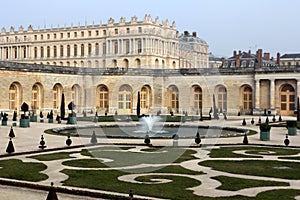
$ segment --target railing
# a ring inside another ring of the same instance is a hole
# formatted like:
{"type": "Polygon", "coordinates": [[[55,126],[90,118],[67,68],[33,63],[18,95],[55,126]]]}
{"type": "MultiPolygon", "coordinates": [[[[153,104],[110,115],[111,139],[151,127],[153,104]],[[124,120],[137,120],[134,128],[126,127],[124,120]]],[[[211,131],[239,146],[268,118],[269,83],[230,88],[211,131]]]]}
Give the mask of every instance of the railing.
{"type": "Polygon", "coordinates": [[[14,62],[8,62],[0,61],[0,70],[13,71],[35,72],[48,73],[70,74],[87,75],[134,75],[157,76],[172,76],[183,75],[196,76],[203,75],[201,76],[209,75],[213,75],[244,74],[251,74],[274,73],[291,73],[300,72],[300,66],[280,67],[273,67],[251,68],[203,68],[181,69],[154,69],[120,68],[109,68],[105,69],[95,68],[85,68],[62,66],[45,65],[37,64],[18,63],[14,62]]]}

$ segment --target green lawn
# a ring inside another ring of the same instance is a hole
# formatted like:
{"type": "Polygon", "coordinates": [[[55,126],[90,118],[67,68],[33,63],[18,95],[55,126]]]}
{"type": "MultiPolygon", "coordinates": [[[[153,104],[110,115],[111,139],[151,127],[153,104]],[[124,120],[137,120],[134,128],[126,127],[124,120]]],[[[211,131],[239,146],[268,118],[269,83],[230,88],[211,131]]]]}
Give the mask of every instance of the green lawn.
{"type": "Polygon", "coordinates": [[[274,186],[289,186],[289,183],[283,182],[272,181],[268,181],[249,179],[245,179],[232,177],[224,176],[217,176],[215,177],[211,178],[219,181],[223,184],[216,189],[224,190],[235,191],[236,191],[247,188],[255,187],[274,186]]]}
{"type": "Polygon", "coordinates": [[[46,169],[46,165],[40,163],[36,163],[28,162],[25,163],[20,160],[16,159],[9,159],[7,160],[1,160],[0,163],[0,177],[3,178],[22,180],[36,182],[45,180],[49,177],[48,176],[40,172],[46,169]]]}
{"type": "Polygon", "coordinates": [[[31,158],[41,161],[50,161],[63,159],[74,158],[69,155],[72,153],[80,153],[78,152],[60,152],[58,153],[43,154],[39,155],[28,157],[31,158]]]}
{"type": "Polygon", "coordinates": [[[240,161],[220,160],[209,160],[198,163],[199,165],[211,167],[215,170],[227,172],[237,174],[241,174],[258,176],[273,177],[278,178],[291,179],[295,180],[300,179],[300,163],[286,162],[277,161],[263,160],[248,160],[240,161]]]}

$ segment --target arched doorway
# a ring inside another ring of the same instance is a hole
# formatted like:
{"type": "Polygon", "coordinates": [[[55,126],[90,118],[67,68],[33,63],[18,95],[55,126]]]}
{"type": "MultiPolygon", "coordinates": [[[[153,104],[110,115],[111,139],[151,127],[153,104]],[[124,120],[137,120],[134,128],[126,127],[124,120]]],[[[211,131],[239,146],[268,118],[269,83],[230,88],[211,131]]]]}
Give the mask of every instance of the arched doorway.
{"type": "Polygon", "coordinates": [[[118,95],[118,113],[124,114],[128,114],[132,113],[132,88],[128,85],[124,85],[120,87],[118,95]]]}
{"type": "Polygon", "coordinates": [[[168,95],[169,103],[168,107],[170,112],[178,113],[179,111],[179,92],[178,88],[174,85],[173,85],[167,88],[169,89],[167,89],[168,95]]]}
{"type": "Polygon", "coordinates": [[[280,91],[280,114],[283,115],[292,115],[294,114],[295,106],[295,91],[293,87],[291,85],[287,84],[283,86],[280,91]]]}
{"type": "Polygon", "coordinates": [[[223,112],[225,111],[226,113],[227,109],[227,92],[226,88],[222,85],[221,85],[216,88],[217,97],[216,102],[217,100],[217,106],[218,110],[223,112]]]}
{"type": "Polygon", "coordinates": [[[151,106],[151,88],[147,85],[146,85],[142,87],[140,95],[140,101],[141,109],[141,113],[145,114],[148,113],[149,110],[151,106]]]}

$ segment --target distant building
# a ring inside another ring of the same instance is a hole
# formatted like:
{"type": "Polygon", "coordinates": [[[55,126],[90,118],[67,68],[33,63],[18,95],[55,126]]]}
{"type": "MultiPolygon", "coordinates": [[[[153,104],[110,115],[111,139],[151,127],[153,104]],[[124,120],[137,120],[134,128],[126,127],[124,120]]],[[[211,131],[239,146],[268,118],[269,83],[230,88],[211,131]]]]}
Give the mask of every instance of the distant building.
{"type": "Polygon", "coordinates": [[[293,54],[285,54],[280,57],[280,65],[283,67],[300,67],[300,53],[295,53],[293,54]]]}

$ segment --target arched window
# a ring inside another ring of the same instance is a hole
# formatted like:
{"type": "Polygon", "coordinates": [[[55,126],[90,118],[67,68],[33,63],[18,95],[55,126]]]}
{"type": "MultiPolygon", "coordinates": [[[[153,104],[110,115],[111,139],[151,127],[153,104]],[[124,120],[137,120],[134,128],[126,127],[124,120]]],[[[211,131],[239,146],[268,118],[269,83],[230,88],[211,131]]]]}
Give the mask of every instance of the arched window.
{"type": "Polygon", "coordinates": [[[99,103],[97,103],[101,111],[102,110],[103,110],[107,112],[109,107],[109,93],[108,89],[105,85],[101,85],[97,87],[97,96],[98,100],[97,102],[99,103]]]}
{"type": "Polygon", "coordinates": [[[244,86],[243,93],[243,109],[247,111],[251,111],[252,107],[252,91],[251,87],[247,86],[245,88],[244,86]]]}
{"type": "Polygon", "coordinates": [[[201,87],[197,86],[195,86],[194,89],[194,108],[197,112],[198,111],[202,110],[202,91],[201,87]]]}
{"type": "Polygon", "coordinates": [[[19,99],[19,93],[17,85],[13,83],[13,84],[10,85],[9,90],[9,108],[10,110],[14,110],[18,109],[19,105],[18,103],[19,99]]]}
{"type": "Polygon", "coordinates": [[[294,114],[295,106],[295,89],[289,84],[287,84],[283,86],[280,91],[280,114],[283,115],[292,115],[294,114]]]}
{"type": "Polygon", "coordinates": [[[143,86],[141,90],[140,97],[140,101],[141,109],[146,109],[145,113],[146,112],[148,112],[146,111],[150,108],[151,100],[151,92],[149,87],[147,86],[143,86]]]}
{"type": "Polygon", "coordinates": [[[120,87],[118,95],[118,108],[121,113],[131,113],[132,103],[132,91],[131,87],[127,85],[124,85],[120,87]]]}
{"type": "Polygon", "coordinates": [[[50,56],[50,46],[47,46],[47,58],[51,57],[50,56]]]}
{"type": "Polygon", "coordinates": [[[70,57],[71,52],[70,45],[67,45],[67,57],[70,57]]]}
{"type": "Polygon", "coordinates": [[[88,47],[88,55],[90,56],[92,53],[92,46],[89,42],[88,47]]]}
{"type": "Polygon", "coordinates": [[[223,109],[222,110],[223,112],[227,110],[227,91],[225,87],[223,86],[219,86],[217,89],[217,105],[219,110],[223,109]]]}
{"type": "Polygon", "coordinates": [[[41,47],[40,49],[41,53],[40,51],[40,57],[43,58],[44,58],[44,47],[41,47]]]}
{"type": "MultiPolygon", "coordinates": [[[[37,47],[34,47],[34,58],[37,58],[38,52],[37,51],[37,47]]],[[[7,54],[8,56],[8,53],[7,54]]]]}
{"type": "Polygon", "coordinates": [[[125,67],[123,68],[127,69],[129,68],[129,63],[128,59],[124,59],[123,62],[123,66],[121,67],[125,67]]]}
{"type": "Polygon", "coordinates": [[[56,57],[57,57],[57,46],[54,46],[53,49],[53,56],[56,57]]]}
{"type": "Polygon", "coordinates": [[[58,109],[61,103],[62,87],[60,84],[55,84],[52,91],[53,93],[53,109],[58,109]]]}
{"type": "Polygon", "coordinates": [[[162,66],[163,70],[165,67],[165,62],[166,61],[162,60],[162,66]]]}
{"type": "Polygon", "coordinates": [[[78,48],[76,44],[74,46],[74,55],[76,58],[78,54],[77,53],[78,49],[76,48],[78,48]]]}
{"type": "Polygon", "coordinates": [[[176,67],[176,62],[174,60],[172,64],[173,69],[177,68],[176,67]]]}
{"type": "Polygon", "coordinates": [[[158,69],[159,67],[159,62],[157,58],[155,61],[155,68],[158,69]]]}
{"type": "Polygon", "coordinates": [[[80,92],[80,86],[76,84],[77,85],[73,85],[72,87],[72,91],[71,98],[72,96],[72,101],[76,107],[79,107],[80,103],[80,95],[81,97],[80,92]]]}
{"type": "Polygon", "coordinates": [[[170,111],[178,113],[179,111],[179,91],[177,87],[175,86],[170,86],[168,89],[168,95],[169,103],[170,111]]]}
{"type": "Polygon", "coordinates": [[[81,56],[84,56],[84,44],[81,44],[81,56]]]}
{"type": "Polygon", "coordinates": [[[60,45],[60,57],[63,57],[64,55],[64,50],[63,45],[60,45]]]}
{"type": "Polygon", "coordinates": [[[95,45],[95,54],[98,55],[99,55],[99,44],[97,42],[95,45]]]}
{"type": "Polygon", "coordinates": [[[135,68],[140,68],[141,67],[141,63],[140,59],[136,59],[135,62],[135,68]]]}
{"type": "Polygon", "coordinates": [[[36,84],[33,85],[32,90],[32,101],[31,106],[33,110],[37,110],[41,108],[41,104],[42,100],[41,102],[42,94],[42,90],[41,85],[40,85],[36,83],[36,84]]]}
{"type": "Polygon", "coordinates": [[[118,60],[113,59],[112,62],[112,67],[116,68],[118,66],[117,61],[118,60]]]}

